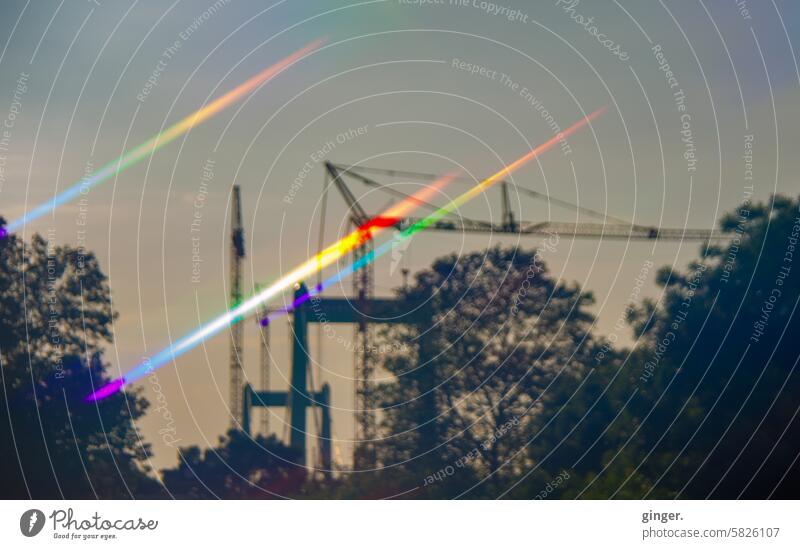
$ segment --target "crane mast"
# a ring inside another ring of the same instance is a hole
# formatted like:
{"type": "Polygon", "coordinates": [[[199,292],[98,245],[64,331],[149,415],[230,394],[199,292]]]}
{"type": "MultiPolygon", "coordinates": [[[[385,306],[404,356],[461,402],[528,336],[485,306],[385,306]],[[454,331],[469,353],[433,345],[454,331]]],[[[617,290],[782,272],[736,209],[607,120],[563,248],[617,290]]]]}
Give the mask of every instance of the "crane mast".
{"type": "MultiPolygon", "coordinates": [[[[374,467],[375,453],[376,420],[374,413],[375,404],[371,384],[374,373],[373,362],[370,356],[371,332],[370,325],[362,315],[355,325],[354,381],[355,388],[354,397],[355,430],[354,443],[354,469],[374,467]]],[[[326,171],[348,206],[351,225],[355,228],[361,227],[369,221],[369,217],[345,183],[342,174],[336,165],[326,161],[326,171]]],[[[354,275],[353,288],[355,296],[355,305],[358,310],[365,312],[374,296],[374,272],[370,261],[354,275]]],[[[358,264],[372,249],[372,242],[368,241],[353,251],[353,261],[358,264]]]]}
{"type": "MultiPolygon", "coordinates": [[[[234,308],[242,302],[242,260],[245,255],[243,227],[242,222],[240,189],[238,185],[233,185],[231,209],[230,277],[231,286],[229,307],[234,308]]],[[[232,427],[237,428],[242,423],[244,375],[242,350],[243,346],[243,322],[233,322],[230,329],[230,402],[232,427]]]]}

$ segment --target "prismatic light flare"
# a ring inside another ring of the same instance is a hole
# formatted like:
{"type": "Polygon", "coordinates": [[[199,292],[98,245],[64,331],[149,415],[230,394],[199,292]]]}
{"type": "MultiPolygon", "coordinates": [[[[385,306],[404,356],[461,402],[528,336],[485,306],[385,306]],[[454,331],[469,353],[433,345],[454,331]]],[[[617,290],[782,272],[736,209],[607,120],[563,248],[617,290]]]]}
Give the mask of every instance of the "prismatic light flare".
{"type": "Polygon", "coordinates": [[[347,235],[299,265],[269,286],[213,320],[190,333],[144,362],[138,365],[122,377],[102,387],[87,397],[86,401],[97,401],[112,395],[123,388],[127,384],[139,379],[151,371],[160,367],[198,345],[203,341],[255,312],[260,306],[274,298],[297,283],[329,266],[354,249],[359,247],[382,231],[391,227],[407,215],[419,204],[427,200],[453,179],[454,175],[447,175],[438,179],[397,204],[393,205],[380,215],[373,218],[347,235]]]}
{"type": "MultiPolygon", "coordinates": [[[[414,206],[433,194],[440,187],[451,180],[453,176],[446,176],[371,220],[296,268],[269,287],[250,298],[235,308],[196,330],[132,370],[124,376],[99,389],[87,397],[87,401],[96,401],[111,395],[122,389],[126,384],[132,382],[196,346],[202,341],[252,313],[260,306],[291,286],[328,266],[348,252],[364,243],[386,228],[394,225],[409,213],[414,206]]],[[[500,181],[556,145],[562,140],[578,131],[607,110],[602,108],[580,120],[452,200],[447,204],[403,230],[364,256],[296,299],[289,306],[272,312],[262,322],[268,322],[292,310],[333,284],[351,275],[390,250],[396,242],[408,239],[479,195],[494,184],[500,181]]]]}
{"type": "Polygon", "coordinates": [[[85,194],[89,189],[104,182],[157,151],[159,149],[243,98],[322,45],[322,41],[315,41],[300,49],[260,72],[243,83],[141,144],[101,167],[96,171],[66,189],[49,200],[33,208],[20,217],[10,222],[4,231],[0,231],[0,238],[4,238],[9,233],[17,231],[28,223],[85,194]]]}

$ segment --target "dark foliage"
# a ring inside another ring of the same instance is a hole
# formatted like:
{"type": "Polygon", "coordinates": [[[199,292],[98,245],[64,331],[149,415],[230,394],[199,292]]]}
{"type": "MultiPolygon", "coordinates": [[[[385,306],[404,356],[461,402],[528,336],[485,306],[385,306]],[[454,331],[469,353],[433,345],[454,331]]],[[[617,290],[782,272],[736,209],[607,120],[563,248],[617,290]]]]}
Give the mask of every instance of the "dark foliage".
{"type": "MultiPolygon", "coordinates": [[[[795,262],[800,225],[800,201],[777,196],[771,204],[746,205],[723,218],[721,228],[735,238],[728,244],[701,250],[700,258],[684,272],[661,271],[659,281],[666,289],[661,303],[645,303],[630,316],[635,335],[640,334],[635,350],[619,353],[615,364],[597,370],[563,409],[557,406],[541,416],[542,433],[535,450],[550,478],[564,467],[573,472],[560,495],[567,497],[797,498],[798,494],[800,442],[798,348],[796,339],[800,326],[796,310],[800,293],[800,266],[795,262]]],[[[558,389],[564,403],[578,386],[567,383],[558,389]]]]}
{"type": "Polygon", "coordinates": [[[95,498],[157,497],[161,495],[160,485],[148,475],[148,446],[140,439],[133,423],[146,411],[147,403],[136,391],[111,397],[98,406],[84,402],[84,397],[108,380],[102,360],[102,344],[111,340],[112,311],[110,307],[108,286],[94,256],[69,247],[52,245],[36,234],[27,245],[14,235],[0,240],[0,435],[0,454],[4,459],[4,472],[0,481],[0,498],[95,498]]]}
{"type": "Polygon", "coordinates": [[[306,477],[305,469],[295,465],[299,456],[272,436],[268,438],[260,435],[253,437],[237,430],[230,430],[226,437],[220,437],[218,447],[202,450],[196,446],[179,449],[179,463],[176,468],[162,471],[164,484],[173,497],[184,499],[270,499],[301,496],[306,477]]]}
{"type": "MultiPolygon", "coordinates": [[[[527,449],[537,417],[551,402],[548,389],[558,378],[578,379],[589,369],[600,344],[588,333],[593,319],[587,310],[592,298],[574,286],[556,283],[548,274],[540,253],[496,246],[486,252],[440,258],[431,269],[417,274],[415,285],[404,291],[404,297],[425,304],[421,324],[393,326],[383,333],[386,344],[377,346],[393,350],[379,357],[381,364],[394,378],[381,387],[383,441],[378,447],[386,478],[407,488],[425,487],[413,497],[493,497],[511,489],[524,472],[534,466],[527,449]],[[391,341],[403,341],[404,346],[390,345],[391,341]]],[[[548,245],[558,244],[556,236],[548,245]]]]}

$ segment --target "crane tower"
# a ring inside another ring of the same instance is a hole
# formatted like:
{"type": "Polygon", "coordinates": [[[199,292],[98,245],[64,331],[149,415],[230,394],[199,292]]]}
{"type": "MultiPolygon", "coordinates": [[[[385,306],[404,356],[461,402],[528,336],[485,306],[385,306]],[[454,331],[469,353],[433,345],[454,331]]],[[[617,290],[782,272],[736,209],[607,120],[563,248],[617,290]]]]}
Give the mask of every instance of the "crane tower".
{"type": "MultiPolygon", "coordinates": [[[[240,187],[234,184],[232,193],[231,210],[230,280],[231,286],[229,307],[234,308],[242,302],[242,260],[245,255],[241,208],[240,187]]],[[[232,426],[238,428],[242,421],[243,361],[243,323],[236,322],[231,325],[230,360],[230,402],[232,426]]]]}

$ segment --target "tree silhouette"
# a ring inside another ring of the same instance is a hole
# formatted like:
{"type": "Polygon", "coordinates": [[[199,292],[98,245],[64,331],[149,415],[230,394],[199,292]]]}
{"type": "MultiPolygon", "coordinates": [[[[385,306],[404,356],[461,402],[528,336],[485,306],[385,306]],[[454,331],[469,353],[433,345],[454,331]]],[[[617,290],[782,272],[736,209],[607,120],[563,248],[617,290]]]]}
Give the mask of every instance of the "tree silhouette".
{"type": "Polygon", "coordinates": [[[494,247],[485,252],[440,258],[430,269],[417,274],[415,284],[400,293],[412,302],[425,304],[422,323],[387,327],[377,348],[391,349],[378,357],[381,366],[394,376],[380,387],[383,423],[380,456],[390,475],[406,475],[409,482],[424,486],[429,497],[451,497],[468,490],[467,497],[496,496],[534,464],[526,448],[533,434],[534,419],[549,403],[548,387],[558,378],[577,378],[590,368],[601,344],[588,333],[593,317],[586,311],[593,298],[573,285],[560,284],[550,277],[539,253],[517,249],[494,247]]]}
{"type": "Polygon", "coordinates": [[[28,245],[13,234],[0,240],[0,414],[0,452],[5,458],[0,494],[4,498],[106,498],[155,497],[160,495],[159,484],[148,476],[149,447],[140,439],[133,422],[144,413],[148,403],[136,391],[116,395],[96,405],[85,403],[84,398],[94,389],[108,381],[102,359],[102,346],[111,340],[112,311],[110,307],[108,286],[95,257],[79,249],[56,245],[35,234],[28,245]]]}
{"type": "Polygon", "coordinates": [[[279,442],[274,436],[266,437],[259,435],[253,437],[237,430],[232,430],[224,437],[220,437],[218,447],[202,450],[196,446],[179,449],[179,463],[176,468],[163,471],[164,484],[172,497],[187,499],[269,499],[301,495],[301,490],[306,479],[305,470],[297,466],[298,454],[279,442]]]}
{"type": "MultiPolygon", "coordinates": [[[[681,273],[662,268],[658,281],[666,288],[660,303],[646,302],[633,313],[631,323],[638,340],[634,351],[621,352],[586,383],[564,409],[552,408],[539,417],[543,434],[537,441],[535,456],[548,456],[546,477],[554,475],[564,465],[571,467],[573,480],[564,489],[562,497],[625,498],[658,497],[707,498],[738,498],[797,497],[799,480],[800,426],[797,395],[800,388],[797,303],[800,298],[800,267],[795,262],[800,226],[800,201],[776,195],[770,204],[746,204],[721,219],[720,228],[734,238],[727,245],[701,249],[700,257],[681,273]]],[[[555,388],[563,403],[576,388],[573,383],[555,388]]]]}
{"type": "Polygon", "coordinates": [[[649,318],[640,313],[637,328],[644,332],[648,350],[673,335],[662,365],[656,363],[647,395],[654,401],[636,409],[642,420],[642,449],[654,448],[660,459],[641,462],[652,482],[684,497],[753,498],[797,496],[798,471],[796,459],[800,452],[800,424],[797,417],[800,376],[797,367],[800,351],[795,338],[800,329],[796,308],[800,297],[800,265],[794,265],[800,231],[800,201],[776,195],[771,204],[747,204],[722,218],[721,227],[733,235],[740,226],[743,236],[726,247],[711,249],[684,273],[661,272],[660,280],[667,290],[663,305],[649,318]],[[646,412],[652,419],[644,422],[646,412]]]}

